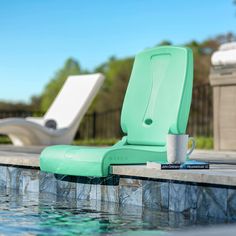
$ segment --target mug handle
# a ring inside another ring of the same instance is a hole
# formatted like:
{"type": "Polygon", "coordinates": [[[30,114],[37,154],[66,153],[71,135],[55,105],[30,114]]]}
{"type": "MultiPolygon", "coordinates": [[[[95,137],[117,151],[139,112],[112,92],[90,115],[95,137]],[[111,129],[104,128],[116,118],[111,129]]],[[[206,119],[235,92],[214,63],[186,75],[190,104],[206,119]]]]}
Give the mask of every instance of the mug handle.
{"type": "Polygon", "coordinates": [[[189,140],[190,141],[192,142],[192,146],[188,152],[187,151],[187,156],[190,156],[194,149],[195,149],[196,143],[194,138],[192,137],[190,137],[189,140]]]}

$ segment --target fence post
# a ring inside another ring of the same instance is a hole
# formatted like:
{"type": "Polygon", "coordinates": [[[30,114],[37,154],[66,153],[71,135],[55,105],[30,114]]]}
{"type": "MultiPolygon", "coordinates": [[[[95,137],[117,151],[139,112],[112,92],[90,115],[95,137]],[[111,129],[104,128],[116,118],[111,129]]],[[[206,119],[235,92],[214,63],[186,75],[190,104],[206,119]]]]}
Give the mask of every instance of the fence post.
{"type": "Polygon", "coordinates": [[[93,135],[93,139],[97,138],[96,137],[96,121],[97,113],[95,112],[93,112],[93,133],[92,131],[93,135]]]}

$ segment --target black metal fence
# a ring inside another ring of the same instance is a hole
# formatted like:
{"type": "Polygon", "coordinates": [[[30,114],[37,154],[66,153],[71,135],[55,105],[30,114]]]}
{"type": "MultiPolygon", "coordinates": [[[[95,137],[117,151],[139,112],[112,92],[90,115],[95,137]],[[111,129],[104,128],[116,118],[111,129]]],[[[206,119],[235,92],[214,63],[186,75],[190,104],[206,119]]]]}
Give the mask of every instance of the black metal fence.
{"type": "MultiPolygon", "coordinates": [[[[204,85],[194,86],[193,91],[191,108],[187,130],[187,133],[193,136],[202,136],[209,137],[213,136],[213,108],[212,89],[209,84],[202,84],[204,85]]],[[[117,109],[115,110],[111,110],[101,113],[95,113],[86,115],[83,120],[79,129],[78,137],[83,138],[114,138],[112,137],[118,138],[122,136],[122,132],[120,128],[120,119],[121,109],[117,109]]]]}
{"type": "Polygon", "coordinates": [[[207,82],[207,84],[198,85],[193,87],[192,101],[189,119],[187,131],[190,135],[195,136],[202,136],[209,137],[213,136],[213,91],[211,86],[207,82]]]}
{"type": "MultiPolygon", "coordinates": [[[[188,133],[193,136],[205,136],[209,137],[213,135],[213,122],[212,93],[212,89],[208,83],[203,85],[195,86],[193,90],[192,102],[187,132],[188,133]]],[[[104,139],[111,138],[119,138],[122,136],[122,132],[120,128],[120,122],[121,108],[118,109],[110,110],[103,112],[98,113],[96,112],[89,114],[85,115],[81,123],[78,131],[75,138],[85,139],[98,138],[104,139]]],[[[0,118],[15,117],[25,117],[29,116],[42,115],[42,114],[34,112],[24,111],[0,111],[0,118]]]]}
{"type": "Polygon", "coordinates": [[[33,111],[19,110],[15,110],[11,111],[7,110],[0,110],[0,119],[9,118],[17,117],[18,118],[22,118],[34,116],[35,117],[39,117],[43,116],[43,112],[37,111],[33,111]]]}
{"type": "Polygon", "coordinates": [[[32,116],[33,115],[32,112],[28,111],[20,110],[11,111],[5,110],[0,110],[0,119],[15,117],[18,117],[23,118],[28,116],[32,116]]]}
{"type": "Polygon", "coordinates": [[[120,119],[121,109],[112,109],[114,110],[110,110],[103,112],[99,113],[95,112],[91,114],[87,114],[83,119],[79,128],[76,138],[87,139],[94,138],[92,139],[99,138],[105,139],[108,138],[118,138],[122,136],[122,132],[120,128],[120,119]]]}

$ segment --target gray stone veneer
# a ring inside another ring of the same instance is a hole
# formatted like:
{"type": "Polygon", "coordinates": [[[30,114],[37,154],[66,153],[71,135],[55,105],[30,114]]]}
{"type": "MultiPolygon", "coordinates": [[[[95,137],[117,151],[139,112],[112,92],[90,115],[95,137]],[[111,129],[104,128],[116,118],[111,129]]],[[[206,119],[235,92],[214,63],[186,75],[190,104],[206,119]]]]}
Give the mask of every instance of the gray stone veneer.
{"type": "Polygon", "coordinates": [[[106,178],[94,178],[56,175],[43,172],[37,169],[30,169],[18,167],[0,166],[0,187],[16,191],[20,194],[24,194],[30,192],[39,193],[47,193],[52,194],[57,198],[62,198],[74,200],[95,200],[113,202],[127,207],[133,205],[160,210],[167,210],[189,214],[194,218],[198,217],[205,218],[216,218],[229,221],[236,221],[236,187],[222,185],[196,184],[188,182],[180,182],[169,180],[152,179],[144,178],[119,176],[113,175],[106,178]]]}

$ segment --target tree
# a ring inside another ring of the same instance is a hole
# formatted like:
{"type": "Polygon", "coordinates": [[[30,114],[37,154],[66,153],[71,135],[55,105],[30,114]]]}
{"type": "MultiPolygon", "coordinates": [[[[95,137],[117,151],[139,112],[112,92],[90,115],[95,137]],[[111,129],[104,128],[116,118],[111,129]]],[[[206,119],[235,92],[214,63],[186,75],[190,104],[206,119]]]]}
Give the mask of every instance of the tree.
{"type": "Polygon", "coordinates": [[[171,41],[167,40],[165,40],[161,41],[158,45],[159,46],[167,46],[172,45],[171,41]]]}
{"type": "Polygon", "coordinates": [[[207,83],[208,81],[211,65],[211,59],[212,53],[216,51],[222,43],[230,42],[236,40],[236,36],[233,33],[229,32],[227,34],[219,35],[215,36],[217,37],[207,39],[201,42],[199,42],[193,41],[185,45],[186,46],[190,47],[193,51],[194,59],[194,84],[197,85],[195,84],[207,83]]]}
{"type": "Polygon", "coordinates": [[[112,57],[108,62],[103,64],[94,71],[103,73],[106,79],[105,80],[104,84],[97,97],[96,101],[93,106],[93,109],[97,111],[102,111],[112,109],[120,108],[122,105],[125,92],[127,87],[131,72],[134,59],[133,57],[122,59],[116,59],[112,57]]]}
{"type": "Polygon", "coordinates": [[[42,98],[43,97],[35,95],[33,96],[32,96],[30,100],[30,104],[32,109],[32,111],[40,111],[41,102],[42,98]]]}
{"type": "Polygon", "coordinates": [[[12,102],[0,101],[0,110],[5,111],[31,111],[31,106],[28,104],[20,102],[12,102]]]}
{"type": "MultiPolygon", "coordinates": [[[[55,75],[52,79],[46,86],[43,92],[40,96],[33,96],[31,99],[31,106],[25,105],[27,109],[31,108],[32,110],[45,112],[55,98],[68,76],[84,73],[93,73],[99,72],[103,73],[105,77],[105,81],[96,98],[90,107],[88,112],[97,111],[99,112],[104,110],[120,108],[122,106],[123,100],[130,76],[133,64],[134,57],[118,59],[112,55],[106,62],[101,64],[94,71],[82,71],[77,61],[71,58],[66,61],[64,65],[55,75]]],[[[234,40],[236,40],[236,36],[230,32],[226,34],[207,39],[201,42],[195,41],[194,40],[184,45],[192,49],[194,57],[194,85],[198,84],[207,83],[208,81],[211,64],[211,56],[213,52],[217,50],[220,44],[234,40]]],[[[0,108],[5,109],[8,107],[14,108],[23,108],[21,104],[9,104],[4,103],[0,104],[0,108]]],[[[156,45],[170,45],[172,44],[169,40],[165,40],[156,45]]]]}
{"type": "Polygon", "coordinates": [[[41,103],[40,105],[41,111],[46,112],[49,107],[57,95],[63,85],[65,81],[69,75],[77,75],[81,73],[81,71],[80,67],[78,63],[75,59],[69,58],[65,63],[62,69],[59,70],[48,84],[47,84],[41,97],[41,103]]]}

